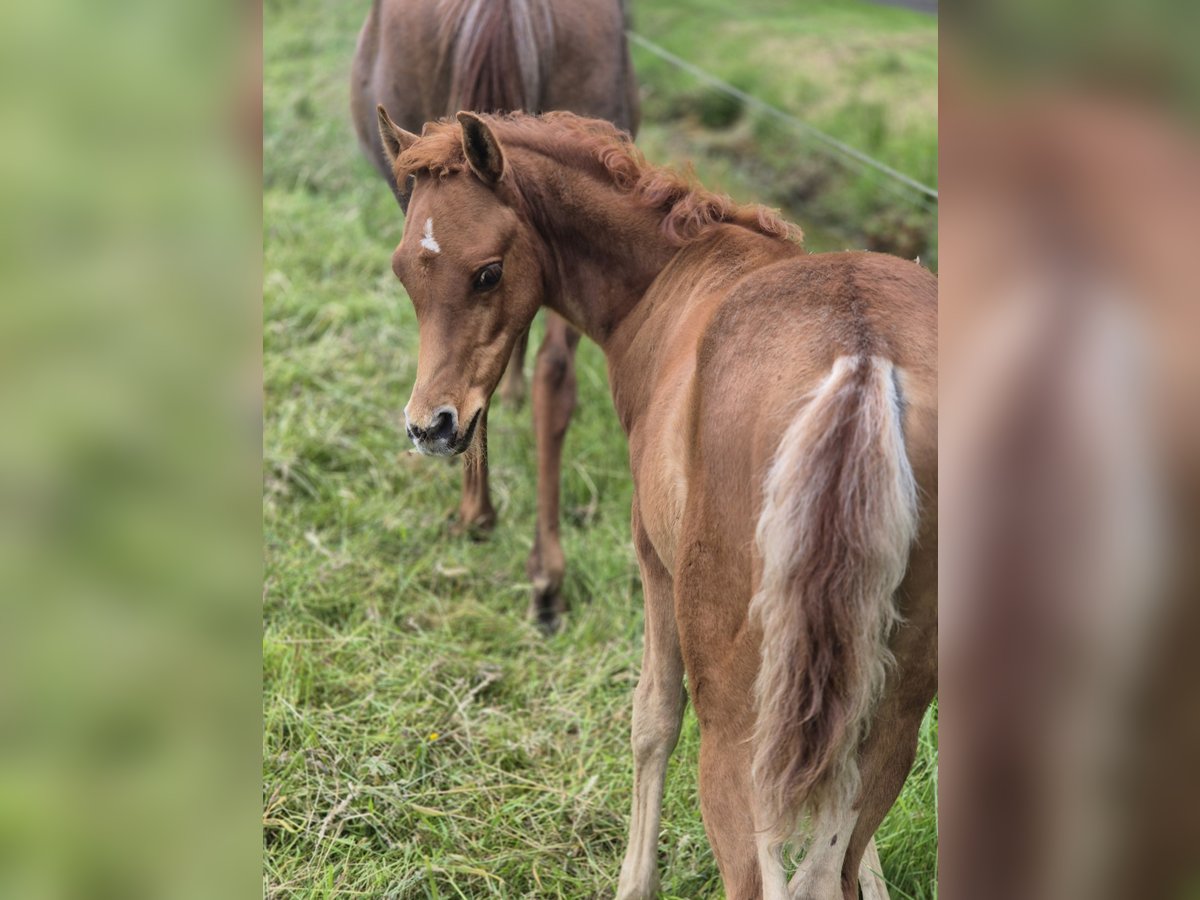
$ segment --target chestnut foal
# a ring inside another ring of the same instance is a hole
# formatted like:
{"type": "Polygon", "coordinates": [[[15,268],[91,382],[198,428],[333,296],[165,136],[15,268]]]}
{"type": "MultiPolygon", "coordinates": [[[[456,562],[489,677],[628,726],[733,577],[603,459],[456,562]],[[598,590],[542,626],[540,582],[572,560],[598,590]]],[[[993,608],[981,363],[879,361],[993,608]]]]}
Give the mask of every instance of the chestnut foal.
{"type": "Polygon", "coordinates": [[[795,229],[761,207],[737,206],[645,163],[629,141],[609,124],[565,114],[477,116],[428,125],[420,138],[397,127],[380,108],[381,137],[400,184],[412,176],[407,228],[391,262],[415,305],[420,339],[417,378],[407,410],[417,449],[434,456],[468,449],[515,342],[543,303],[549,305],[604,348],[617,415],[628,437],[635,492],[631,523],[645,591],[644,662],[635,695],[632,739],[635,769],[632,823],[617,896],[646,899],[658,890],[657,847],[665,767],[679,735],[686,672],[701,731],[699,800],[728,898],[857,898],[860,859],[912,766],[921,718],[936,689],[936,279],[913,263],[874,253],[806,254],[795,229]],[[789,845],[808,849],[789,885],[780,850],[789,845]]]}
{"type": "MultiPolygon", "coordinates": [[[[626,13],[621,0],[374,0],[357,42],[351,88],[352,115],[362,150],[394,188],[394,172],[379,136],[375,107],[383,103],[402,124],[417,130],[426,121],[464,109],[482,111],[562,109],[606,119],[634,134],[638,124],[637,89],[624,32],[626,13]]],[[[533,586],[531,613],[548,631],[555,627],[565,604],[560,592],[566,566],[559,536],[559,499],[563,442],[576,400],[574,357],[580,334],[557,314],[547,311],[544,337],[534,367],[532,401],[538,463],[536,532],[526,569],[533,586]]],[[[484,420],[478,450],[464,461],[459,521],[468,530],[476,533],[492,528],[496,518],[489,491],[484,420]]],[[[514,346],[500,393],[508,405],[519,406],[525,395],[524,365],[527,331],[514,346]]]]}

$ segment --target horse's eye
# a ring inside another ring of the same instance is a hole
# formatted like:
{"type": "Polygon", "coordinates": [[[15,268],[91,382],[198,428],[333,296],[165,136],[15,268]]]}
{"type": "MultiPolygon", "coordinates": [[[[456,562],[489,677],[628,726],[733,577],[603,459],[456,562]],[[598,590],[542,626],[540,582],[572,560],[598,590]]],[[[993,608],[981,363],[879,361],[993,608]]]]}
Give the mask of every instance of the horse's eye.
{"type": "Polygon", "coordinates": [[[492,263],[481,268],[476,274],[474,278],[473,287],[474,291],[480,293],[486,292],[492,289],[499,283],[502,273],[502,267],[500,263],[492,263]]]}

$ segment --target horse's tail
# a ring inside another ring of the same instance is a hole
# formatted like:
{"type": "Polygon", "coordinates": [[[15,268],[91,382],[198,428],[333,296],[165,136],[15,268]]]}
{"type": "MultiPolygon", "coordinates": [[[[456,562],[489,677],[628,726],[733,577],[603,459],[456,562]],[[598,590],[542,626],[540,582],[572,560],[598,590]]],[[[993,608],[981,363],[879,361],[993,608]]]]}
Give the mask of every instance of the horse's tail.
{"type": "Polygon", "coordinates": [[[448,116],[459,110],[482,112],[539,111],[543,89],[545,48],[550,46],[553,24],[548,0],[443,0],[442,20],[446,25],[439,43],[440,64],[451,82],[448,116]]]}
{"type": "Polygon", "coordinates": [[[790,840],[802,814],[812,814],[829,804],[853,799],[858,786],[856,753],[883,685],[888,661],[887,636],[897,617],[893,596],[903,577],[917,526],[917,490],[905,449],[901,423],[902,405],[893,364],[880,356],[841,356],[784,434],[767,475],[756,537],[763,568],[760,586],[751,603],[751,615],[762,627],[761,663],[756,686],[758,709],[752,773],[773,839],[782,844],[790,840]]]}

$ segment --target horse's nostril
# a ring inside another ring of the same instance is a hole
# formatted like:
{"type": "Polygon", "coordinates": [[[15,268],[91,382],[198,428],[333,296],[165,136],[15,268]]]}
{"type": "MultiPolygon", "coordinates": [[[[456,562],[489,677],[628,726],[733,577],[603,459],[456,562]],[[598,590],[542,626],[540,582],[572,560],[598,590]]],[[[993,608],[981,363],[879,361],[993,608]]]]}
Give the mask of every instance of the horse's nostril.
{"type": "Polygon", "coordinates": [[[452,412],[444,410],[436,414],[426,432],[427,437],[431,440],[439,440],[452,441],[455,435],[456,427],[455,418],[452,412]]]}

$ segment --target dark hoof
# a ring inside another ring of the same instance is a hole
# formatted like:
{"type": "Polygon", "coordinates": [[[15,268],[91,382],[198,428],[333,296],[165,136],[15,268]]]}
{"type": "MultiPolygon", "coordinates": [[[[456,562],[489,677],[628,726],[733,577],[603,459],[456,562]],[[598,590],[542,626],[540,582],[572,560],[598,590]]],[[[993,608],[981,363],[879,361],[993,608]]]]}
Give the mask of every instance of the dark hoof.
{"type": "Polygon", "coordinates": [[[496,526],[497,518],[494,510],[488,510],[482,513],[471,515],[469,518],[460,510],[452,515],[451,534],[457,537],[465,536],[474,541],[480,542],[487,539],[496,526]]]}
{"type": "Polygon", "coordinates": [[[530,616],[545,635],[549,636],[558,632],[562,625],[562,619],[567,607],[562,597],[558,586],[539,585],[536,578],[530,606],[530,616]]]}
{"type": "Polygon", "coordinates": [[[552,637],[560,631],[562,626],[562,618],[558,613],[553,610],[542,610],[537,615],[535,619],[535,623],[541,633],[546,637],[552,637]]]}

